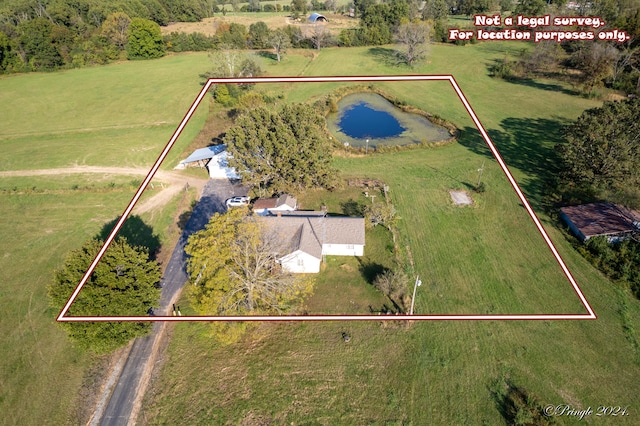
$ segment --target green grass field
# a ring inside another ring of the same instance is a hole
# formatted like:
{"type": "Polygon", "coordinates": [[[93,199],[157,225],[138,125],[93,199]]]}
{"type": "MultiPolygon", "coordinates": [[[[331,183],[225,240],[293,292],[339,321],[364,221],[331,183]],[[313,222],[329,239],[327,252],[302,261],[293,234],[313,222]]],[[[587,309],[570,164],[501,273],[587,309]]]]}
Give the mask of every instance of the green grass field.
{"type": "MultiPolygon", "coordinates": [[[[576,97],[568,86],[547,80],[516,84],[488,78],[487,67],[493,60],[522,47],[516,43],[488,43],[461,47],[433,45],[428,62],[412,70],[387,63],[388,48],[323,49],[318,56],[290,53],[281,64],[264,59],[268,75],[322,75],[430,73],[453,73],[504,157],[599,317],[598,321],[420,322],[404,327],[382,322],[361,323],[351,322],[263,324],[235,345],[220,347],[207,338],[207,324],[180,324],[174,328],[163,369],[148,393],[140,420],[142,424],[303,424],[503,424],[492,386],[503,375],[533,393],[542,405],[567,403],[579,408],[614,405],[629,406],[629,417],[587,418],[588,424],[636,424],[640,405],[640,362],[623,328],[623,298],[613,286],[576,253],[554,219],[543,215],[544,174],[562,125],[599,102],[576,97]],[[343,341],[342,332],[352,335],[349,344],[343,341]]],[[[423,283],[417,296],[418,313],[584,313],[575,294],[561,274],[448,84],[387,84],[385,89],[419,107],[455,123],[462,131],[460,142],[444,147],[357,158],[337,158],[336,165],[348,176],[378,177],[390,185],[392,199],[399,211],[401,244],[409,245],[423,283]],[[487,192],[473,195],[476,205],[457,209],[449,204],[447,190],[473,185],[484,160],[487,192]]],[[[132,194],[131,177],[104,178],[76,175],[69,177],[0,178],[0,300],[6,311],[0,326],[2,338],[0,365],[0,411],[8,424],[76,424],[84,421],[76,414],[83,381],[95,359],[74,349],[54,322],[56,313],[47,307],[46,286],[68,250],[76,248],[124,209],[132,194]]],[[[199,91],[200,74],[210,66],[204,53],[55,73],[11,76],[0,79],[0,171],[63,167],[76,164],[150,166],[199,91]]],[[[358,268],[357,263],[333,257],[308,307],[325,310],[331,297],[345,306],[358,297],[377,298],[364,281],[350,283],[348,292],[335,285],[358,268]]],[[[337,85],[263,85],[257,89],[284,93],[288,102],[318,98],[337,85]]],[[[206,120],[207,108],[203,105],[168,160],[174,163],[206,120]]],[[[167,228],[178,206],[190,200],[175,199],[161,215],[142,217],[156,227],[167,228]]],[[[640,302],[626,300],[633,328],[640,328],[640,302]]],[[[373,256],[392,262],[383,242],[372,244],[373,256]]],[[[557,418],[560,424],[578,424],[572,417],[557,418]]]]}
{"type": "MultiPolygon", "coordinates": [[[[174,56],[157,61],[128,62],[99,67],[44,74],[12,75],[0,79],[0,147],[4,155],[0,159],[0,170],[18,170],[44,168],[69,167],[78,165],[124,166],[150,166],[171,136],[198,93],[202,80],[199,76],[210,67],[206,54],[174,56]]],[[[206,108],[202,108],[184,132],[181,141],[191,140],[202,126],[206,117],[206,108]]],[[[179,154],[186,146],[178,144],[164,165],[174,167],[179,154]]]]}
{"type": "MultiPolygon", "coordinates": [[[[5,413],[1,423],[21,425],[50,424],[76,424],[82,422],[77,408],[86,403],[80,396],[85,377],[97,360],[74,349],[54,321],[58,313],[48,307],[46,287],[68,251],[77,248],[87,239],[97,235],[103,226],[122,212],[142,179],[132,176],[102,175],[96,173],[23,177],[0,177],[0,293],[0,300],[4,310],[0,324],[1,343],[0,350],[0,412],[5,413]]],[[[135,62],[46,74],[13,75],[0,78],[0,171],[69,167],[76,165],[150,167],[170,137],[200,89],[199,75],[209,67],[206,54],[172,56],[160,60],[135,62]]],[[[164,242],[168,240],[178,231],[169,227],[180,203],[189,205],[183,194],[175,199],[158,215],[146,214],[142,218],[156,230],[164,242]]],[[[202,126],[207,114],[206,108],[201,108],[178,141],[167,162],[175,162],[202,126]]]]}
{"type": "MultiPolygon", "coordinates": [[[[429,62],[411,71],[417,73],[452,73],[495,142],[599,317],[598,321],[420,322],[405,328],[379,322],[265,324],[237,344],[221,348],[211,344],[204,324],[179,324],[175,329],[163,372],[148,397],[142,423],[260,424],[270,421],[277,424],[503,424],[494,384],[503,376],[534,394],[541,405],[571,404],[575,409],[617,404],[638,410],[638,355],[623,331],[622,300],[612,285],[575,253],[557,222],[542,211],[544,174],[563,125],[598,103],[575,96],[570,87],[550,80],[516,84],[488,78],[487,67],[493,59],[522,47],[517,44],[487,43],[463,47],[433,45],[429,62]],[[343,331],[353,336],[349,344],[341,340],[343,331]]],[[[424,285],[419,289],[416,305],[418,313],[585,313],[575,293],[562,273],[447,83],[387,83],[384,88],[412,104],[455,123],[462,131],[459,143],[444,147],[357,158],[337,158],[336,164],[346,176],[381,178],[391,186],[391,196],[401,215],[400,232],[403,242],[409,245],[424,285]],[[474,207],[454,208],[448,198],[448,189],[467,189],[475,183],[483,161],[486,193],[473,195],[474,207]]],[[[325,49],[304,66],[303,75],[407,74],[407,68],[380,64],[389,53],[383,49],[325,49]]],[[[316,293],[346,304],[353,292],[335,286],[333,274],[344,275],[345,262],[330,258],[329,274],[321,275],[316,293]]],[[[289,102],[320,98],[339,84],[279,85],[289,102]]],[[[267,64],[270,74],[298,76],[300,63],[267,64]]],[[[632,414],[626,417],[588,418],[595,424],[636,424],[632,414]]],[[[637,329],[640,303],[629,298],[633,326],[637,329]]],[[[580,423],[572,417],[559,417],[559,424],[580,423]]],[[[336,303],[323,306],[329,311],[336,303]]]]}

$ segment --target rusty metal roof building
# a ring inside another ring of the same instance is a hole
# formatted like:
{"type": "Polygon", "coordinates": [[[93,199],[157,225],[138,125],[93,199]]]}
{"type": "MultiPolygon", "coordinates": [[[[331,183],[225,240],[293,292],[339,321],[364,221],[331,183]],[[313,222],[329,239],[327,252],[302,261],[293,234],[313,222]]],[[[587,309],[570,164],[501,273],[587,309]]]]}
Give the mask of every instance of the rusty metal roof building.
{"type": "Polygon", "coordinates": [[[583,241],[595,236],[606,236],[612,238],[621,237],[640,230],[640,213],[609,202],[602,202],[565,207],[561,208],[561,216],[573,232],[583,241]]]}

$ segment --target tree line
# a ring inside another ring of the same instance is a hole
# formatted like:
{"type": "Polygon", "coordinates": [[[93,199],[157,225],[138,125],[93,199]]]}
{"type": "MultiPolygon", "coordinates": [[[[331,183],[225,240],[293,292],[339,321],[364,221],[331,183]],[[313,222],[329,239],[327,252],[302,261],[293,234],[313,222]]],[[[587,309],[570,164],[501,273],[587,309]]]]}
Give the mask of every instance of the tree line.
{"type": "Polygon", "coordinates": [[[103,64],[124,57],[131,59],[158,57],[164,55],[165,47],[158,27],[176,21],[199,21],[213,14],[216,4],[214,0],[75,0],[8,0],[0,4],[0,73],[42,71],[81,66],[103,64]]]}
{"type": "MultiPolygon", "coordinates": [[[[199,21],[216,13],[226,14],[227,3],[236,11],[244,9],[248,11],[278,10],[279,5],[261,4],[259,0],[252,0],[241,8],[239,0],[73,0],[9,0],[0,4],[0,73],[35,71],[102,64],[121,58],[138,59],[162,56],[165,51],[200,51],[230,46],[239,49],[264,49],[273,47],[265,35],[266,25],[258,22],[248,28],[240,24],[224,24],[213,37],[202,34],[175,33],[162,37],[158,26],[179,21],[199,21]]],[[[319,49],[328,45],[351,46],[383,45],[398,42],[406,46],[399,59],[410,65],[424,55],[422,45],[429,39],[447,43],[448,16],[494,12],[533,15],[570,13],[602,16],[610,28],[625,30],[632,37],[628,43],[565,43],[561,45],[569,59],[544,43],[537,44],[533,52],[525,50],[517,61],[506,58],[492,69],[494,75],[505,77],[520,77],[547,70],[549,65],[576,68],[583,72],[586,92],[602,84],[631,93],[636,91],[640,74],[638,69],[640,38],[640,7],[635,0],[595,0],[591,2],[577,2],[578,10],[567,10],[567,0],[524,0],[517,2],[510,0],[355,0],[342,7],[343,11],[352,10],[359,19],[358,28],[343,29],[335,38],[321,25],[288,26],[281,29],[291,47],[319,49]]],[[[309,10],[338,10],[336,0],[294,0],[288,5],[282,5],[281,10],[290,11],[292,17],[304,16],[309,10]]]]}
{"type": "Polygon", "coordinates": [[[566,2],[548,4],[541,0],[528,0],[520,2],[515,8],[514,14],[522,14],[530,16],[538,16],[543,14],[600,16],[607,24],[603,29],[617,29],[625,32],[631,37],[626,43],[607,41],[567,41],[560,43],[545,41],[535,44],[533,48],[524,50],[514,58],[506,56],[491,67],[491,72],[494,76],[507,79],[523,79],[539,77],[549,77],[568,80],[584,93],[591,94],[599,87],[603,86],[631,94],[640,93],[640,3],[634,0],[598,0],[578,4],[578,10],[563,8],[566,2]],[[568,68],[580,71],[579,77],[573,78],[565,72],[568,68]]]}

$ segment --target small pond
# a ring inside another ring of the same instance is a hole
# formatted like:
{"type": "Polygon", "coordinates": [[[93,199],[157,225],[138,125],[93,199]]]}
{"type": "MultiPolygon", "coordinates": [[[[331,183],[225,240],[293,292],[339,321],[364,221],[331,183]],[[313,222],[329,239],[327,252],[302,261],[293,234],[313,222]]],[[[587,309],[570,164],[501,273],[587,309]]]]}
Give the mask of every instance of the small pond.
{"type": "Polygon", "coordinates": [[[369,139],[368,147],[404,145],[426,142],[437,142],[451,139],[448,129],[433,123],[423,116],[402,111],[380,95],[373,93],[356,93],[343,97],[338,103],[338,112],[331,114],[327,117],[328,127],[332,134],[341,143],[356,147],[365,147],[369,139]]]}

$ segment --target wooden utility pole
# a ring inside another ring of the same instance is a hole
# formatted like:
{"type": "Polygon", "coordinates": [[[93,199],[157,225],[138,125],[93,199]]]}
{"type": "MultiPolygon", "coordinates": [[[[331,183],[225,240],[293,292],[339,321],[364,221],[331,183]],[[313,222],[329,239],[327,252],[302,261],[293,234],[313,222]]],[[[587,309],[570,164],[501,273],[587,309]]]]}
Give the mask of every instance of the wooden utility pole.
{"type": "Polygon", "coordinates": [[[416,280],[414,284],[414,286],[413,295],[411,300],[410,315],[413,315],[414,309],[415,298],[417,287],[421,286],[422,283],[420,279],[419,281],[419,276],[416,276],[416,280]]]}
{"type": "Polygon", "coordinates": [[[481,168],[478,169],[479,175],[478,180],[478,184],[477,182],[476,188],[479,188],[481,182],[481,178],[484,170],[485,165],[485,161],[484,159],[481,168]]]}

